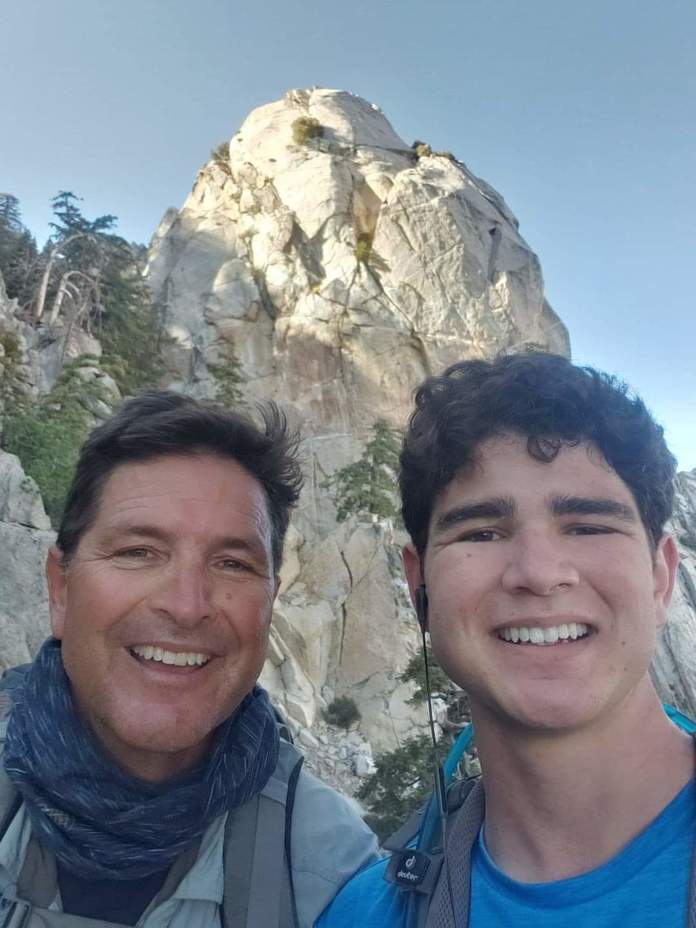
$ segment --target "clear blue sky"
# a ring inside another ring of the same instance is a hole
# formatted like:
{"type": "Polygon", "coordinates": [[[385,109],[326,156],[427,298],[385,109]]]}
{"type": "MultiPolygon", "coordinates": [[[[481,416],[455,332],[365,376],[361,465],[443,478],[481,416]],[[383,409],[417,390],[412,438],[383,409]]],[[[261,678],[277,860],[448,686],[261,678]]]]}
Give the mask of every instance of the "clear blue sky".
{"type": "Polygon", "coordinates": [[[252,107],[279,98],[288,88],[317,85],[351,90],[379,104],[407,143],[418,137],[441,149],[450,149],[502,193],[520,221],[522,232],[541,259],[549,299],[570,329],[575,359],[620,374],[642,394],[663,425],[683,469],[696,467],[696,321],[693,272],[696,267],[696,69],[694,65],[695,0],[383,0],[338,2],[331,0],[195,0],[65,0],[5,2],[0,11],[0,84],[3,90],[0,189],[19,196],[26,224],[41,238],[47,233],[48,201],[61,187],[82,195],[87,216],[114,212],[124,237],[147,242],[167,206],[180,206],[210,149],[233,134],[252,107]]]}

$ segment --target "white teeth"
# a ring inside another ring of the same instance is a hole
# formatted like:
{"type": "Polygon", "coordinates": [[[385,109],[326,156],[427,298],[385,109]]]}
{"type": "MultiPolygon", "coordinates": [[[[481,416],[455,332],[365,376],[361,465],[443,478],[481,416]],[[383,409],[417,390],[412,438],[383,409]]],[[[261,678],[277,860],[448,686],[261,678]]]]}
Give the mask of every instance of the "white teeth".
{"type": "Polygon", "coordinates": [[[211,659],[207,655],[196,652],[173,652],[154,646],[147,645],[143,646],[138,646],[131,649],[134,654],[146,661],[151,661],[160,662],[166,665],[181,666],[201,666],[207,663],[211,659]]]}
{"type": "Polygon", "coordinates": [[[560,641],[574,640],[588,636],[591,627],[584,623],[571,622],[545,628],[536,626],[532,627],[521,626],[517,627],[512,626],[501,629],[497,632],[499,638],[512,643],[530,643],[535,645],[554,644],[560,641]]]}

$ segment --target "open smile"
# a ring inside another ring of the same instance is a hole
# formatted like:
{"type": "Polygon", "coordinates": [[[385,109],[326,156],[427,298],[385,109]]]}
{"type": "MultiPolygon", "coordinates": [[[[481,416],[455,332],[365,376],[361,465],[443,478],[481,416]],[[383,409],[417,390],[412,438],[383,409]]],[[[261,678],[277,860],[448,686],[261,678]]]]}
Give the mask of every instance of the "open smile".
{"type": "Polygon", "coordinates": [[[514,644],[540,646],[546,646],[560,644],[568,644],[585,639],[597,631],[592,626],[578,622],[570,622],[548,627],[534,626],[509,626],[496,630],[496,636],[501,640],[514,644]]]}
{"type": "Polygon", "coordinates": [[[141,663],[159,667],[176,668],[197,669],[204,666],[211,660],[211,656],[202,652],[188,651],[174,651],[154,645],[139,645],[128,648],[129,654],[141,663]]]}

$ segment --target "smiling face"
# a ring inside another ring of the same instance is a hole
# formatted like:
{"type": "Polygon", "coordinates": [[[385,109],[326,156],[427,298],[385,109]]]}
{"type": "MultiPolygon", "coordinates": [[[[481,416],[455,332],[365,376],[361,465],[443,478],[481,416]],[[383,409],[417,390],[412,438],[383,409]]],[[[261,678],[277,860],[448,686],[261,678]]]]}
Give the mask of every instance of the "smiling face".
{"type": "Polygon", "coordinates": [[[510,435],[483,441],[473,471],[452,481],[435,502],[423,565],[411,545],[403,556],[412,593],[424,582],[429,598],[429,623],[433,652],[449,676],[469,692],[475,719],[538,730],[566,730],[580,727],[629,700],[654,699],[647,671],[655,648],[657,628],[664,623],[676,567],[675,543],[665,536],[653,557],[632,493],[596,450],[585,445],[564,447],[549,464],[530,457],[525,438],[510,435]]]}
{"type": "Polygon", "coordinates": [[[258,481],[232,459],[203,454],[165,457],[118,466],[106,482],[94,522],[83,535],[73,558],[64,569],[57,548],[50,553],[47,567],[53,634],[62,641],[63,661],[80,711],[107,749],[131,772],[150,780],[164,780],[188,769],[204,755],[214,729],[227,718],[252,688],[262,668],[276,587],[271,556],[271,531],[264,491],[258,481]]]}

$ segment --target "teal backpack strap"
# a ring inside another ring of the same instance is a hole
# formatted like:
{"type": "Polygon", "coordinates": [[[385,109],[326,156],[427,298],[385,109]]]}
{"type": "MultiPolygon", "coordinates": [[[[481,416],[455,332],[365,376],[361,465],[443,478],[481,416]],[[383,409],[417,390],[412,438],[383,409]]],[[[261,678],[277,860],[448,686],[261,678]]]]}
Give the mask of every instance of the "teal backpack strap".
{"type": "MultiPolygon", "coordinates": [[[[410,928],[425,928],[431,901],[437,887],[444,858],[441,821],[437,796],[433,793],[426,804],[412,815],[400,829],[387,839],[383,846],[393,852],[383,878],[408,894],[404,924],[410,928]]],[[[469,724],[460,734],[451,749],[444,766],[444,776],[447,789],[447,814],[449,823],[457,810],[463,805],[476,783],[474,779],[456,780],[455,775],[462,756],[473,740],[473,727],[469,724]]]]}
{"type": "Polygon", "coordinates": [[[663,707],[665,712],[673,723],[689,734],[696,734],[696,723],[674,707],[668,704],[664,704],[663,707]]]}
{"type": "Polygon", "coordinates": [[[225,829],[223,857],[224,875],[223,928],[298,928],[297,913],[293,891],[290,852],[292,807],[303,758],[290,744],[282,741],[280,758],[273,775],[262,791],[243,806],[229,813],[225,829]]]}

